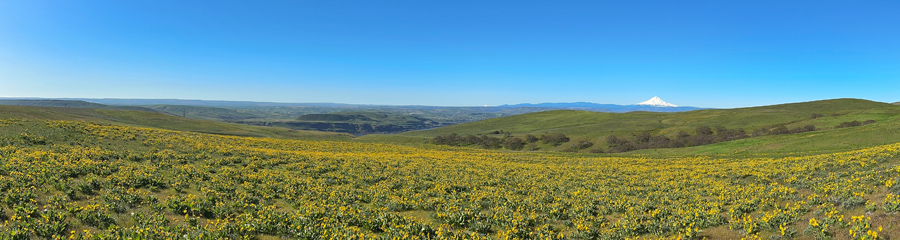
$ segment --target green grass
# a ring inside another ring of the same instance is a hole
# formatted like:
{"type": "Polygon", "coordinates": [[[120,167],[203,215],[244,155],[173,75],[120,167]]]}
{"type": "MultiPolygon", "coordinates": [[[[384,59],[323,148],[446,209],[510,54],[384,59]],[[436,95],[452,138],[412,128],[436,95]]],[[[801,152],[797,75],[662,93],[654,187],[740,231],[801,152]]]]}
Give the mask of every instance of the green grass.
{"type": "Polygon", "coordinates": [[[157,128],[171,130],[240,136],[302,139],[320,139],[343,140],[349,139],[351,136],[347,134],[295,130],[282,128],[255,126],[184,118],[153,112],[129,110],[81,108],[41,107],[19,106],[0,106],[0,118],[34,119],[47,120],[76,120],[112,124],[157,128]]]}
{"type": "Polygon", "coordinates": [[[742,128],[748,133],[759,128],[781,124],[791,127],[814,125],[819,131],[803,134],[758,137],[692,148],[647,150],[639,152],[647,154],[702,154],[796,152],[828,152],[889,143],[900,141],[900,134],[896,134],[897,124],[900,120],[900,107],[890,104],[857,99],[835,99],[829,100],[735,109],[715,109],[673,113],[638,112],[622,113],[608,113],[566,110],[549,111],[511,116],[449,126],[430,130],[409,132],[392,135],[372,135],[361,137],[360,141],[392,142],[419,145],[426,139],[451,133],[481,135],[500,130],[519,136],[527,134],[539,135],[549,133],[561,133],[573,138],[571,142],[557,147],[540,145],[542,151],[559,151],[567,149],[574,141],[585,140],[596,143],[591,149],[606,149],[605,138],[611,135],[629,138],[632,133],[643,132],[673,136],[680,131],[691,133],[699,126],[720,126],[732,129],[742,128]],[[875,120],[877,124],[845,129],[833,129],[838,123],[863,120],[875,120]],[[824,115],[816,119],[810,118],[814,113],[824,115]]]}

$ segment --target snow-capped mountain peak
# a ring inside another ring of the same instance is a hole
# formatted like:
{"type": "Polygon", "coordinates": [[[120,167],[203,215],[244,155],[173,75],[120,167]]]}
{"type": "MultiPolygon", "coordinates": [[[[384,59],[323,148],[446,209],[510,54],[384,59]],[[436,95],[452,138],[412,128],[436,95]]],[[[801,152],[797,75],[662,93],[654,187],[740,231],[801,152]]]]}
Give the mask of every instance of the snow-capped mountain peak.
{"type": "Polygon", "coordinates": [[[674,105],[666,102],[656,96],[655,96],[649,100],[639,103],[636,105],[641,105],[659,107],[677,107],[677,105],[674,105]]]}

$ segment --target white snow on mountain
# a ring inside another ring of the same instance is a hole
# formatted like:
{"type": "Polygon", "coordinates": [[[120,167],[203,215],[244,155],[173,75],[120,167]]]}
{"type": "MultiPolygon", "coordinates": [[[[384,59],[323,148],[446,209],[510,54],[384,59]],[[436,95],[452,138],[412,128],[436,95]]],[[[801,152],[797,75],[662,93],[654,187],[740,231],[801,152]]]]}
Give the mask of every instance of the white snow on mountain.
{"type": "Polygon", "coordinates": [[[636,105],[641,105],[659,107],[677,107],[677,105],[674,105],[664,101],[655,95],[654,97],[649,100],[639,103],[636,105]]]}

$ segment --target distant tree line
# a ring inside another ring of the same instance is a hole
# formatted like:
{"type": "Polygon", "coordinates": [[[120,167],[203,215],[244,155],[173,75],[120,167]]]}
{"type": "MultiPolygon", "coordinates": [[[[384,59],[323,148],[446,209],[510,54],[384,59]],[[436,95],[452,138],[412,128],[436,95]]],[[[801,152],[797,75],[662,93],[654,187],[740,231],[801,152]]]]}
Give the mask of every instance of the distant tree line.
{"type": "MultiPolygon", "coordinates": [[[[866,120],[862,122],[860,122],[855,120],[850,122],[844,122],[834,127],[837,128],[842,128],[860,126],[871,124],[877,122],[874,120],[869,119],[871,120],[866,120]]],[[[816,113],[812,114],[811,119],[820,118],[818,117],[823,117],[824,115],[816,113]]],[[[832,114],[832,116],[837,116],[846,115],[846,113],[842,114],[832,114]]]]}
{"type": "MultiPolygon", "coordinates": [[[[708,126],[701,126],[696,128],[693,135],[683,131],[678,132],[673,138],[663,135],[654,135],[648,132],[633,133],[631,138],[625,138],[612,135],[606,138],[607,147],[607,153],[624,152],[644,149],[665,148],[678,148],[704,145],[747,138],[751,136],[743,129],[729,129],[721,126],[713,128],[708,126]]],[[[811,125],[806,125],[801,127],[789,128],[784,125],[776,125],[761,128],[753,131],[752,136],[787,134],[815,131],[815,126],[811,125]]]]}
{"type": "MultiPolygon", "coordinates": [[[[798,127],[790,128],[783,124],[760,127],[749,134],[743,128],[731,129],[719,126],[715,127],[705,126],[696,127],[693,134],[683,131],[678,132],[675,136],[655,135],[649,132],[632,133],[630,138],[612,135],[606,138],[607,148],[605,152],[613,153],[645,149],[666,148],[678,148],[704,145],[747,138],[751,136],[757,136],[791,134],[816,131],[816,127],[812,125],[806,125],[798,127]]],[[[434,144],[456,146],[466,146],[477,145],[486,149],[537,150],[537,142],[554,146],[559,146],[570,141],[569,137],[563,134],[544,134],[539,137],[531,134],[527,134],[521,138],[512,136],[509,132],[499,130],[488,133],[492,135],[502,135],[502,137],[496,137],[484,135],[471,135],[462,136],[455,133],[448,135],[435,137],[427,142],[434,144]]],[[[594,146],[593,142],[581,140],[574,143],[563,151],[575,152],[581,150],[590,148],[594,146]]],[[[859,126],[874,123],[874,119],[862,122],[854,121],[841,123],[837,128],[859,126]]],[[[596,153],[604,152],[603,150],[594,148],[591,152],[596,153]]],[[[821,114],[815,114],[810,118],[819,118],[821,114]]]]}
{"type": "Polygon", "coordinates": [[[694,136],[684,131],[680,131],[672,138],[662,135],[653,135],[648,132],[634,133],[630,139],[614,136],[609,136],[606,140],[608,148],[606,152],[624,152],[644,149],[663,148],[678,148],[703,145],[739,139],[748,137],[747,133],[742,129],[728,129],[724,127],[716,127],[715,131],[709,126],[696,127],[694,136]]]}
{"type": "Polygon", "coordinates": [[[816,129],[814,125],[807,125],[800,127],[792,128],[788,128],[784,124],[780,125],[777,125],[773,127],[765,127],[758,129],[753,132],[753,136],[776,135],[788,134],[792,134],[806,132],[815,131],[816,129]]]}
{"type": "MultiPolygon", "coordinates": [[[[586,149],[591,147],[595,144],[593,142],[581,140],[576,142],[569,147],[570,148],[564,151],[567,151],[576,152],[580,150],[586,149]]],[[[591,151],[594,153],[600,153],[597,151],[591,151]]]]}
{"type": "Polygon", "coordinates": [[[503,148],[512,150],[537,150],[536,142],[541,141],[545,144],[549,144],[554,146],[558,146],[570,140],[565,134],[546,134],[539,137],[527,133],[523,138],[517,137],[513,137],[507,132],[499,131],[495,131],[490,134],[504,134],[503,138],[484,135],[476,136],[471,134],[464,136],[454,133],[444,136],[436,136],[427,142],[440,145],[461,146],[466,146],[477,145],[487,149],[499,149],[503,148]],[[528,148],[526,149],[526,144],[528,148]]]}
{"type": "Polygon", "coordinates": [[[846,122],[844,122],[835,127],[836,128],[842,128],[859,126],[871,124],[876,122],[873,120],[867,120],[863,122],[856,121],[846,122]]]}

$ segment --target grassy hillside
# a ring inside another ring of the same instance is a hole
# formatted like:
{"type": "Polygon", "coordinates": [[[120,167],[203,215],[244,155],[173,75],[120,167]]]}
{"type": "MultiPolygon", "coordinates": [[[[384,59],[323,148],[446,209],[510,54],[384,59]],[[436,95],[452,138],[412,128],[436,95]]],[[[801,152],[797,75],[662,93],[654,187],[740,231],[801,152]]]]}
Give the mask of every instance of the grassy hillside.
{"type": "Polygon", "coordinates": [[[101,123],[158,128],[163,129],[227,135],[261,137],[288,138],[326,138],[345,139],[351,137],[345,134],[294,130],[283,128],[253,126],[184,118],[153,112],[129,110],[82,108],[43,107],[13,106],[0,106],[0,119],[12,118],[21,119],[62,120],[72,120],[89,121],[101,123]]]}
{"type": "Polygon", "coordinates": [[[676,155],[707,154],[720,155],[770,155],[774,156],[791,155],[804,155],[845,151],[886,144],[900,142],[900,117],[893,117],[868,125],[856,127],[820,130],[812,132],[793,134],[755,137],[708,145],[684,148],[649,149],[631,152],[627,154],[676,155]]]}
{"type": "Polygon", "coordinates": [[[388,136],[367,136],[360,139],[366,141],[390,141],[408,143],[421,143],[425,139],[455,133],[462,135],[487,135],[494,131],[510,132],[514,137],[526,134],[539,135],[549,133],[561,133],[573,138],[571,142],[557,147],[549,146],[541,146],[542,150],[557,151],[567,149],[571,143],[582,140],[596,143],[591,149],[601,149],[605,147],[605,139],[609,136],[629,137],[632,133],[647,132],[657,135],[673,136],[681,131],[692,132],[699,126],[722,127],[733,129],[744,129],[747,133],[759,128],[782,124],[792,128],[811,124],[821,131],[797,135],[766,136],[719,144],[715,146],[703,146],[686,149],[664,150],[697,153],[718,153],[730,151],[757,152],[792,150],[794,146],[810,151],[828,150],[839,145],[854,145],[838,141],[858,141],[867,146],[871,146],[893,142],[900,138],[891,138],[895,132],[891,129],[900,119],[900,107],[891,104],[855,99],[836,99],[819,101],[734,109],[716,109],[674,113],[633,112],[627,113],[606,113],[563,110],[524,114],[449,126],[431,130],[410,132],[388,136]],[[875,120],[876,124],[862,127],[830,130],[843,122],[875,120]],[[806,139],[818,139],[832,136],[836,137],[826,142],[806,139]],[[814,113],[822,117],[811,118],[814,113]],[[757,148],[764,145],[765,149],[757,148]]]}

